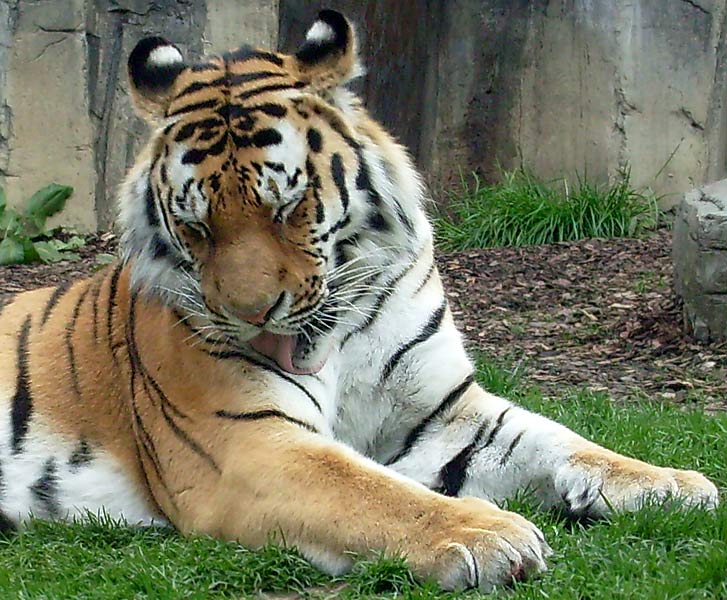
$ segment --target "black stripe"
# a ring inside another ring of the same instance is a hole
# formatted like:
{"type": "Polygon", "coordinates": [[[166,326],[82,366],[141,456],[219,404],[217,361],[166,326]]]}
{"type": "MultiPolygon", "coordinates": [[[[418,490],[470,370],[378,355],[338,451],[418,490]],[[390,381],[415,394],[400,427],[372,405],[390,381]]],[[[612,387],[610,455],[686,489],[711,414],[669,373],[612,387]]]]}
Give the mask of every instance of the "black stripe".
{"type": "Polygon", "coordinates": [[[343,161],[340,154],[334,153],[331,158],[331,172],[333,181],[337,188],[342,205],[342,209],[344,213],[348,210],[350,200],[349,199],[349,195],[345,180],[345,174],[343,165],[343,161]]]}
{"type": "Polygon", "coordinates": [[[392,200],[395,206],[395,210],[397,217],[402,223],[410,236],[416,237],[416,232],[412,222],[409,218],[401,205],[397,199],[393,198],[392,200]]]}
{"type": "Polygon", "coordinates": [[[221,470],[212,456],[177,423],[169,413],[170,408],[178,417],[189,418],[173,404],[169,400],[159,385],[145,367],[138,352],[135,335],[137,294],[132,299],[129,311],[127,342],[129,361],[134,363],[136,370],[142,378],[145,389],[150,400],[152,399],[147,386],[150,385],[158,395],[163,418],[175,434],[181,440],[212,467],[219,474],[221,470]]]}
{"type": "Polygon", "coordinates": [[[19,454],[22,450],[22,445],[28,430],[29,420],[33,410],[28,360],[28,341],[31,323],[31,319],[29,315],[23,324],[18,340],[17,357],[18,369],[15,394],[13,399],[11,416],[13,432],[12,437],[12,454],[19,454]]]}
{"type": "Polygon", "coordinates": [[[4,513],[0,510],[0,534],[7,534],[16,531],[17,528],[14,522],[4,513]]]}
{"type": "Polygon", "coordinates": [[[193,93],[210,87],[214,87],[226,84],[228,80],[227,76],[223,76],[216,79],[209,81],[198,81],[191,84],[186,87],[176,95],[178,99],[185,95],[193,93]]]}
{"type": "Polygon", "coordinates": [[[267,92],[302,88],[305,84],[302,82],[296,82],[293,84],[272,84],[246,91],[236,95],[233,99],[237,102],[241,102],[253,97],[267,92]]]}
{"type": "Polygon", "coordinates": [[[500,465],[503,466],[507,463],[516,447],[520,442],[525,432],[521,431],[512,441],[500,461],[500,465]]]}
{"type": "Polygon", "coordinates": [[[103,278],[97,279],[97,281],[92,293],[92,303],[93,331],[93,338],[95,343],[99,342],[98,341],[98,303],[101,289],[103,282],[103,278]]]}
{"type": "Polygon", "coordinates": [[[87,287],[80,295],[75,304],[71,319],[65,330],[65,343],[68,356],[71,379],[76,397],[79,402],[82,398],[75,356],[75,352],[72,338],[75,332],[76,325],[79,315],[81,306],[91,287],[87,287]]]}
{"type": "Polygon", "coordinates": [[[319,412],[322,412],[321,405],[313,395],[301,384],[279,370],[256,359],[250,357],[239,351],[219,351],[202,349],[208,354],[213,357],[223,359],[242,359],[259,368],[265,371],[276,375],[282,379],[298,388],[315,405],[319,412]]]}
{"type": "MultiPolygon", "coordinates": [[[[138,439],[137,448],[143,449],[144,453],[153,467],[153,472],[172,505],[176,507],[175,500],[163,475],[163,471],[154,442],[149,433],[146,429],[136,407],[132,410],[138,433],[135,437],[138,439]]],[[[141,465],[146,479],[148,482],[148,475],[142,461],[141,465]]],[[[153,489],[150,485],[149,489],[153,493],[153,489]]]]}
{"type": "Polygon", "coordinates": [[[381,381],[385,381],[390,376],[405,354],[416,346],[426,341],[438,332],[443,320],[447,306],[446,298],[432,315],[420,333],[413,339],[401,346],[387,362],[382,372],[381,381]]]}
{"type": "Polygon", "coordinates": [[[150,227],[156,227],[160,224],[157,206],[150,180],[148,180],[145,198],[145,211],[148,223],[150,227]]]}
{"type": "Polygon", "coordinates": [[[183,246],[180,242],[174,228],[170,225],[169,214],[174,214],[174,212],[171,205],[175,199],[173,190],[170,188],[168,191],[167,197],[164,202],[160,197],[159,207],[164,229],[174,245],[178,248],[182,248],[183,246]]]}
{"type": "Polygon", "coordinates": [[[323,143],[322,137],[320,133],[317,129],[313,128],[309,128],[307,132],[307,142],[309,147],[311,151],[317,153],[321,152],[323,143]]]}
{"type": "Polygon", "coordinates": [[[220,117],[213,117],[185,124],[177,131],[174,138],[175,142],[183,142],[194,136],[196,132],[200,129],[205,131],[211,129],[224,127],[225,123],[220,117]]]}
{"type": "Polygon", "coordinates": [[[247,413],[234,413],[224,410],[218,410],[215,414],[219,417],[227,419],[250,421],[260,420],[270,418],[276,418],[283,419],[308,430],[314,433],[318,433],[317,429],[311,425],[290,416],[281,411],[273,409],[264,410],[247,413]]]}
{"type": "Polygon", "coordinates": [[[31,486],[30,490],[32,495],[50,517],[56,518],[60,516],[60,507],[58,497],[58,489],[57,466],[54,458],[50,458],[45,463],[41,477],[31,486]]]}
{"type": "Polygon", "coordinates": [[[206,148],[193,148],[185,152],[181,162],[184,164],[199,164],[209,156],[218,156],[227,148],[227,136],[222,136],[218,141],[206,148]]]}
{"type": "MultiPolygon", "coordinates": [[[[140,468],[144,483],[144,488],[149,491],[152,501],[159,513],[169,520],[166,514],[162,510],[158,499],[154,489],[151,485],[146,469],[144,465],[144,460],[141,453],[139,440],[136,435],[134,437],[136,458],[140,468]]],[[[176,504],[169,494],[167,489],[164,485],[163,480],[159,479],[166,492],[176,510],[176,504]]],[[[147,456],[149,458],[146,448],[144,448],[144,452],[147,456]]]]}
{"type": "MultiPolygon", "coordinates": [[[[134,438],[137,456],[148,489],[160,511],[160,504],[156,496],[154,488],[150,485],[147,471],[144,464],[141,451],[143,448],[144,454],[151,463],[156,477],[172,505],[176,508],[176,502],[170,492],[162,473],[162,469],[154,443],[145,427],[138,410],[136,388],[136,379],[138,375],[137,366],[133,359],[133,355],[129,351],[130,389],[131,411],[136,425],[134,438]]],[[[127,324],[126,334],[127,342],[127,347],[130,345],[128,323],[127,324]]],[[[132,305],[136,299],[132,298],[132,305]]]]}
{"type": "Polygon", "coordinates": [[[276,145],[282,142],[282,136],[275,128],[266,128],[254,133],[252,137],[252,142],[255,147],[262,148],[273,145],[276,145]]]}
{"type": "Polygon", "coordinates": [[[284,63],[283,59],[276,54],[260,50],[248,45],[244,45],[239,48],[225,53],[223,56],[223,60],[228,63],[231,62],[242,62],[252,60],[262,60],[273,63],[277,66],[282,67],[284,63]]]}
{"type": "Polygon", "coordinates": [[[130,360],[134,362],[136,369],[142,378],[145,386],[150,385],[158,396],[160,401],[160,406],[169,408],[179,417],[186,419],[190,418],[171,402],[163,391],[161,387],[155,379],[148,371],[143,363],[139,354],[135,339],[136,313],[136,304],[138,300],[138,295],[134,294],[132,300],[129,312],[129,327],[131,331],[131,336],[127,338],[127,345],[130,360]]]}
{"type": "Polygon", "coordinates": [[[283,72],[261,71],[259,72],[245,73],[233,75],[230,75],[228,79],[228,85],[231,87],[258,80],[275,77],[282,77],[288,74],[283,72]]]}
{"type": "Polygon", "coordinates": [[[122,269],[122,265],[120,262],[114,269],[110,280],[109,291],[109,305],[107,311],[107,320],[106,324],[107,328],[107,340],[113,356],[113,348],[113,321],[114,311],[116,307],[116,298],[118,290],[118,282],[122,269]]]}
{"type": "Polygon", "coordinates": [[[389,230],[390,228],[389,224],[384,217],[382,213],[379,210],[375,209],[369,214],[367,221],[367,227],[375,231],[384,232],[389,230]]]}
{"type": "Polygon", "coordinates": [[[41,326],[45,325],[53,309],[57,304],[61,298],[68,290],[71,286],[73,282],[64,282],[55,288],[48,300],[44,309],[41,321],[41,326]]]}
{"type": "Polygon", "coordinates": [[[350,331],[345,335],[341,344],[341,348],[355,335],[362,333],[373,325],[376,321],[381,313],[381,309],[386,301],[395,291],[397,286],[400,282],[414,267],[418,263],[418,258],[411,263],[401,272],[389,282],[383,285],[386,289],[377,296],[370,311],[368,316],[363,323],[353,330],[350,331]]]}
{"type": "Polygon", "coordinates": [[[427,284],[431,279],[435,271],[436,265],[434,259],[423,279],[415,291],[414,290],[413,296],[418,294],[427,284]]]}
{"type": "Polygon", "coordinates": [[[93,456],[90,445],[88,443],[85,439],[80,439],[79,444],[78,445],[69,458],[68,463],[72,472],[76,471],[82,467],[92,462],[93,456]]]}
{"type": "Polygon", "coordinates": [[[249,113],[258,112],[262,112],[267,115],[273,117],[282,118],[287,115],[287,108],[279,104],[269,103],[262,104],[243,108],[241,109],[249,113]]]}
{"type": "Polygon", "coordinates": [[[346,227],[351,223],[351,219],[349,214],[345,214],[340,220],[333,224],[329,230],[319,236],[313,238],[312,242],[316,244],[321,241],[327,242],[331,235],[346,227]]]}
{"type": "Polygon", "coordinates": [[[495,438],[500,431],[504,423],[504,419],[506,415],[511,409],[513,407],[508,407],[499,415],[495,425],[490,433],[487,440],[483,446],[483,448],[487,447],[493,443],[495,438]]]}
{"type": "Polygon", "coordinates": [[[462,449],[458,454],[442,467],[439,476],[441,484],[437,491],[449,496],[454,496],[458,495],[465,481],[468,469],[475,452],[490,445],[501,428],[506,414],[511,408],[507,408],[499,416],[494,427],[487,440],[484,444],[480,446],[481,440],[489,426],[489,422],[487,421],[480,425],[471,443],[462,449]]]}
{"type": "Polygon", "coordinates": [[[165,240],[162,237],[157,231],[152,236],[150,244],[150,249],[152,254],[152,258],[156,260],[162,260],[172,255],[173,250],[170,244],[165,240]]]}
{"type": "Polygon", "coordinates": [[[438,492],[449,496],[456,496],[460,491],[464,483],[472,456],[487,428],[489,424],[485,421],[478,429],[471,443],[466,446],[446,464],[441,468],[439,476],[441,483],[438,492]]]}
{"type": "Polygon", "coordinates": [[[171,113],[167,113],[166,117],[170,117],[195,111],[214,107],[218,105],[219,101],[218,99],[212,99],[204,101],[187,105],[179,108],[171,113]]]}
{"type": "Polygon", "coordinates": [[[466,379],[449,393],[442,401],[433,412],[426,417],[407,435],[402,448],[397,454],[386,462],[386,466],[392,464],[409,454],[411,450],[431,422],[440,416],[457,402],[463,395],[474,381],[474,375],[470,374],[466,379]]]}
{"type": "MultiPolygon", "coordinates": [[[[132,361],[130,361],[131,369],[130,387],[131,391],[131,406],[137,433],[135,439],[137,442],[137,451],[140,442],[144,452],[153,466],[156,477],[167,493],[171,496],[162,473],[162,468],[155,445],[143,422],[139,413],[136,398],[136,380],[138,373],[132,361]]],[[[146,476],[146,470],[142,468],[142,470],[146,476]]]]}
{"type": "Polygon", "coordinates": [[[332,109],[324,105],[316,105],[314,108],[314,112],[324,120],[331,128],[337,134],[354,150],[357,150],[362,146],[349,134],[347,125],[338,116],[332,109]]]}
{"type": "Polygon", "coordinates": [[[194,439],[183,429],[177,423],[168,412],[169,402],[161,404],[161,408],[164,419],[178,438],[188,445],[196,454],[207,462],[213,470],[218,473],[222,472],[220,468],[212,456],[194,439]]]}
{"type": "Polygon", "coordinates": [[[206,62],[198,63],[189,67],[192,72],[198,73],[206,71],[221,71],[220,65],[210,61],[211,62],[206,62]]]}

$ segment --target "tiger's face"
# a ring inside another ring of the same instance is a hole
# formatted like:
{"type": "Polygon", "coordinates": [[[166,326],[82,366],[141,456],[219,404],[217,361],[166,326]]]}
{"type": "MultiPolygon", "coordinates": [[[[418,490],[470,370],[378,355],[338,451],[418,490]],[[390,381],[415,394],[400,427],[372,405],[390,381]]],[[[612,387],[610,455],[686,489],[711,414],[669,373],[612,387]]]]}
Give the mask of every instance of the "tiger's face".
{"type": "Polygon", "coordinates": [[[335,274],[346,260],[344,244],[372,226],[381,231],[394,228],[395,215],[386,222],[381,199],[372,189],[371,179],[386,167],[364,164],[365,151],[348,119],[363,109],[343,85],[359,73],[353,28],[339,13],[323,11],[296,55],[274,54],[248,47],[189,66],[175,47],[159,37],[142,40],[129,57],[129,72],[134,105],[153,127],[150,143],[127,180],[121,197],[122,243],[135,287],[157,295],[214,339],[251,344],[254,349],[276,361],[281,368],[294,373],[311,373],[321,368],[333,344],[333,331],[341,320],[329,298],[336,287],[335,274]]]}
{"type": "MultiPolygon", "coordinates": [[[[223,93],[213,94],[214,105],[179,119],[161,131],[157,140],[159,154],[151,172],[157,209],[169,224],[169,253],[184,259],[198,283],[205,309],[219,318],[240,325],[262,326],[281,334],[294,332],[301,321],[321,304],[326,294],[325,273],[335,235],[327,235],[334,220],[344,213],[315,187],[318,182],[315,156],[310,158],[305,131],[311,127],[288,114],[293,108],[287,98],[270,95],[266,101],[275,103],[275,115],[271,107],[231,105],[223,93]]],[[[171,103],[171,110],[184,110],[198,93],[188,98],[183,94],[171,103]]]]}

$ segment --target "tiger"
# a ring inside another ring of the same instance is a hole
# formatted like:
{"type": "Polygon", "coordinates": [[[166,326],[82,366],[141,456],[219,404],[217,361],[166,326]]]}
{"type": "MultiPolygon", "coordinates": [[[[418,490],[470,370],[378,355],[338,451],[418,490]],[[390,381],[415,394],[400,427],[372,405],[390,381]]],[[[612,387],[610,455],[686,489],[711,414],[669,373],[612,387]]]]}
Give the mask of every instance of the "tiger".
{"type": "Polygon", "coordinates": [[[416,577],[435,580],[444,589],[491,588],[545,572],[551,551],[540,529],[523,517],[499,506],[527,489],[544,509],[561,510],[577,518],[601,518],[615,511],[636,511],[649,499],[677,498],[679,506],[717,507],[719,490],[698,472],[655,466],[615,453],[479,387],[462,337],[454,322],[434,259],[432,228],[425,211],[431,198],[407,151],[374,119],[348,84],[363,73],[355,29],[341,13],[323,10],[293,55],[248,46],[188,63],[177,47],[159,36],[141,39],[128,56],[129,91],[136,111],[149,123],[150,136],[119,191],[120,260],[86,278],[17,295],[0,313],[0,520],[5,530],[23,526],[30,517],[70,521],[101,512],[134,525],[169,524],[183,534],[210,535],[254,548],[281,539],[329,575],[345,573],[358,557],[379,553],[403,555],[416,577]]]}

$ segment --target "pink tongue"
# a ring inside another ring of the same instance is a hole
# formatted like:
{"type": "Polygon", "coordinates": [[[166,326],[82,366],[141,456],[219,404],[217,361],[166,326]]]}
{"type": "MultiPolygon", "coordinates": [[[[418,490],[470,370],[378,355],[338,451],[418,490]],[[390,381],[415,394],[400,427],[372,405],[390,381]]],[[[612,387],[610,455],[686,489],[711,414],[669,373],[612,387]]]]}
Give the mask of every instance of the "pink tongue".
{"type": "Polygon", "coordinates": [[[275,361],[280,368],[290,373],[303,375],[315,373],[321,369],[323,365],[316,365],[307,369],[299,369],[293,365],[293,355],[296,345],[296,336],[274,334],[268,331],[264,331],[250,340],[251,346],[258,352],[275,361]]]}

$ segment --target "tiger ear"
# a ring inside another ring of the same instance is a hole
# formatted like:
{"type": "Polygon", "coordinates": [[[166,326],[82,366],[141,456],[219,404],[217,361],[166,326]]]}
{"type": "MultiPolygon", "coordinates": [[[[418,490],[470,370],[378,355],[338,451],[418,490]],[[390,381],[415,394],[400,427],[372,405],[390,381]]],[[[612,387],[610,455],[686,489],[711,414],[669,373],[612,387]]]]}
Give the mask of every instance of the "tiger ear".
{"type": "Polygon", "coordinates": [[[341,14],[332,10],[322,10],[306,34],[306,39],[295,55],[301,75],[308,80],[311,87],[316,90],[323,90],[342,85],[363,74],[364,70],[359,61],[357,40],[353,25],[341,14]]]}
{"type": "Polygon", "coordinates": [[[128,63],[128,72],[133,103],[138,113],[148,121],[155,121],[163,116],[172,98],[175,83],[179,75],[186,67],[182,54],[178,48],[163,38],[159,37],[148,37],[139,41],[129,56],[128,63]]]}

